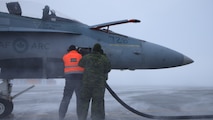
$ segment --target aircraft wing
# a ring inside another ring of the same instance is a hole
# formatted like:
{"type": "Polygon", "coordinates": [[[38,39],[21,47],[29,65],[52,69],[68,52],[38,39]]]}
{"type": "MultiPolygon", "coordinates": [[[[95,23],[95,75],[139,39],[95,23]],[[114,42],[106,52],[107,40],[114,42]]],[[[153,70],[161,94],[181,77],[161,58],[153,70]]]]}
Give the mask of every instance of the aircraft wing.
{"type": "Polygon", "coordinates": [[[0,32],[33,32],[48,33],[58,33],[71,34],[80,35],[81,33],[74,32],[70,31],[57,30],[47,29],[42,29],[28,28],[13,27],[4,27],[6,28],[2,27],[4,28],[0,28],[0,32]]]}
{"type": "Polygon", "coordinates": [[[110,22],[96,25],[90,26],[90,29],[99,29],[104,27],[108,27],[114,25],[122,24],[127,23],[137,23],[141,21],[136,19],[135,19],[132,19],[128,20],[122,20],[110,22]]]}

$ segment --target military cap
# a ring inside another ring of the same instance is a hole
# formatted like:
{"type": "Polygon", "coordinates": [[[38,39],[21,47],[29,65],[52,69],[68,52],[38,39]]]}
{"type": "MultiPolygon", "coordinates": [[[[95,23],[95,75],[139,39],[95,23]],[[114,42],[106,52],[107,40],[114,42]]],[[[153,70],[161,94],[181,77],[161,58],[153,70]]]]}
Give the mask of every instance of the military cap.
{"type": "Polygon", "coordinates": [[[102,51],[101,45],[98,43],[96,43],[93,48],[93,51],[100,52],[102,51]]]}
{"type": "Polygon", "coordinates": [[[74,45],[70,45],[67,51],[76,50],[76,46],[74,45]]]}

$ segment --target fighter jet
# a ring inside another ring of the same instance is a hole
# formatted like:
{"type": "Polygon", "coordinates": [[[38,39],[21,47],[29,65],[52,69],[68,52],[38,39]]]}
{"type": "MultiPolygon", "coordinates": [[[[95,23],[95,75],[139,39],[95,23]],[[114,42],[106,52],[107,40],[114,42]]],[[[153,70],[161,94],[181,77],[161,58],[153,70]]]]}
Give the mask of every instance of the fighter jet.
{"type": "Polygon", "coordinates": [[[186,56],[180,53],[165,47],[143,40],[124,35],[112,31],[108,28],[111,26],[128,23],[138,23],[141,21],[136,19],[121,20],[100,24],[90,26],[75,20],[58,16],[54,11],[50,11],[50,6],[44,6],[42,17],[38,18],[27,16],[23,16],[21,7],[18,2],[11,2],[6,4],[9,12],[0,12],[0,77],[2,81],[0,85],[0,118],[7,116],[13,111],[13,103],[12,101],[15,96],[11,96],[11,89],[12,87],[10,82],[12,79],[44,78],[64,78],[62,56],[67,52],[67,48],[72,44],[78,47],[79,52],[83,54],[89,53],[95,43],[101,44],[104,52],[111,62],[112,69],[124,70],[153,69],[170,68],[184,65],[192,63],[194,61],[186,56]]]}

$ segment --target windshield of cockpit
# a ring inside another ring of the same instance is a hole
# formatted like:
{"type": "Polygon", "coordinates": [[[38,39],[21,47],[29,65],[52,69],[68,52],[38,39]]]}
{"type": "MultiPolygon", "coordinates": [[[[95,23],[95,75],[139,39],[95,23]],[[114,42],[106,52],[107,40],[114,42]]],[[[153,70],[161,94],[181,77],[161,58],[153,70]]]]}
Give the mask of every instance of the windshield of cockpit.
{"type": "MultiPolygon", "coordinates": [[[[44,13],[46,10],[46,14],[51,15],[49,16],[54,16],[54,15],[58,17],[66,18],[72,20],[74,19],[71,19],[67,16],[56,10],[50,6],[48,5],[44,5],[38,2],[32,1],[18,0],[20,1],[8,0],[0,0],[0,12],[8,13],[13,14],[24,16],[36,18],[42,19],[44,17],[44,13]]],[[[75,19],[74,21],[76,21],[75,19]]]]}

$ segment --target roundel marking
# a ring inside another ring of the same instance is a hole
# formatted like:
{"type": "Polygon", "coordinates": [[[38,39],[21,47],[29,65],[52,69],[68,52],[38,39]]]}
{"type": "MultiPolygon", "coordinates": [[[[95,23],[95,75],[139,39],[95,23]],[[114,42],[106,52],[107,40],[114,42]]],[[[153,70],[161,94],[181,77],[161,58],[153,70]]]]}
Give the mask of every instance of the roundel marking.
{"type": "Polygon", "coordinates": [[[18,39],[14,40],[13,45],[14,50],[19,53],[23,53],[23,52],[27,51],[28,47],[29,46],[27,41],[23,38],[16,38],[18,39]]]}

